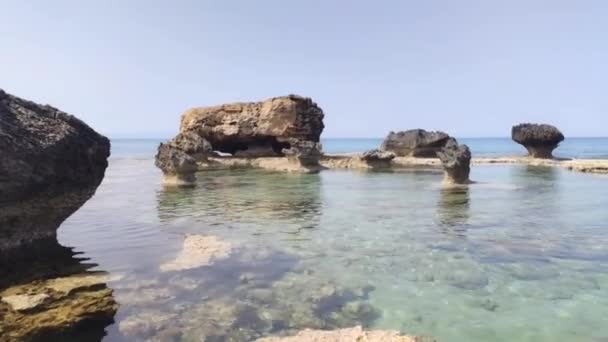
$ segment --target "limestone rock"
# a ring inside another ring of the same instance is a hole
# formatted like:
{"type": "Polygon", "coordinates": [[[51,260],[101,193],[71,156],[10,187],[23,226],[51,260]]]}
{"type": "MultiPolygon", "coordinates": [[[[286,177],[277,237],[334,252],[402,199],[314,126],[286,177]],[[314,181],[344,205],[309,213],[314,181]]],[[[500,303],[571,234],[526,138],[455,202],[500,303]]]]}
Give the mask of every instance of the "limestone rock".
{"type": "Polygon", "coordinates": [[[257,342],[422,342],[424,341],[431,342],[435,340],[427,338],[409,336],[403,335],[396,331],[384,331],[380,330],[364,331],[360,325],[355,327],[328,331],[324,330],[314,330],[308,329],[298,332],[296,335],[288,337],[270,337],[258,339],[257,342]]]}
{"type": "Polygon", "coordinates": [[[188,235],[184,240],[182,250],[174,260],[165,263],[160,266],[161,271],[176,271],[195,268],[208,265],[219,259],[227,258],[231,254],[232,246],[229,242],[223,241],[214,236],[188,235]]]}
{"type": "Polygon", "coordinates": [[[431,132],[421,129],[412,130],[397,132],[390,132],[388,136],[385,139],[381,147],[382,151],[389,151],[395,153],[396,156],[403,157],[409,156],[412,157],[417,157],[432,158],[436,157],[436,152],[440,150],[447,142],[450,137],[448,134],[439,131],[435,132],[431,132]]]}
{"type": "Polygon", "coordinates": [[[310,141],[299,141],[293,138],[290,142],[290,148],[281,150],[287,157],[288,161],[300,167],[303,171],[318,172],[321,168],[319,161],[322,155],[321,150],[321,145],[318,143],[310,141]]]}
{"type": "Polygon", "coordinates": [[[118,306],[112,295],[112,291],[105,285],[106,277],[101,274],[82,273],[48,280],[40,280],[30,283],[10,287],[0,292],[0,318],[0,335],[3,341],[60,340],[72,340],[69,333],[76,330],[80,327],[85,330],[103,333],[104,327],[112,323],[118,306]]]}
{"type": "Polygon", "coordinates": [[[360,159],[365,163],[371,168],[387,168],[391,166],[391,161],[395,158],[395,154],[393,152],[383,151],[376,149],[370,150],[365,152],[361,155],[360,159]]]}
{"type": "Polygon", "coordinates": [[[40,105],[8,94],[0,89],[0,252],[6,250],[29,244],[40,239],[55,238],[57,229],[62,222],[85,203],[94,193],[104,176],[111,145],[108,139],[100,135],[80,120],[48,105],[40,105]]]}
{"type": "Polygon", "coordinates": [[[516,142],[524,146],[532,157],[537,158],[551,159],[553,150],[565,139],[563,134],[554,126],[545,124],[535,124],[525,123],[512,127],[512,139],[516,142]]]}
{"type": "Polygon", "coordinates": [[[441,162],[445,172],[445,182],[449,184],[466,184],[470,183],[469,177],[470,171],[471,154],[467,145],[461,145],[457,143],[455,139],[451,138],[448,142],[437,154],[441,162]]]}
{"type": "Polygon", "coordinates": [[[211,143],[213,150],[232,154],[238,156],[257,157],[280,156],[283,149],[289,149],[292,140],[318,142],[324,127],[323,122],[324,113],[311,99],[295,95],[277,97],[259,102],[233,103],[210,107],[191,108],[182,115],[180,132],[194,131],[211,143]]]}
{"type": "Polygon", "coordinates": [[[193,186],[196,180],[195,173],[198,169],[197,162],[206,162],[208,157],[213,155],[210,143],[199,135],[192,131],[180,133],[167,143],[161,143],[158,149],[157,155],[155,157],[155,165],[162,170],[164,175],[163,184],[171,186],[193,186]]]}

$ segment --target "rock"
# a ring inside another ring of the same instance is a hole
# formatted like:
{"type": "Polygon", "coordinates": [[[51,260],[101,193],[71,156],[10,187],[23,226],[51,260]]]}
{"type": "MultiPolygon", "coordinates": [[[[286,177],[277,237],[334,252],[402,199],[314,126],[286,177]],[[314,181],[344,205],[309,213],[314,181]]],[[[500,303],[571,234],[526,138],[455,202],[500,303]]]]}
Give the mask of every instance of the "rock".
{"type": "Polygon", "coordinates": [[[439,131],[435,132],[431,132],[421,129],[412,130],[397,132],[390,132],[382,144],[381,150],[395,153],[396,156],[405,157],[409,156],[412,157],[435,158],[437,151],[444,147],[450,137],[448,134],[439,131]]]}
{"type": "Polygon", "coordinates": [[[393,152],[383,151],[376,149],[370,150],[365,152],[360,156],[360,160],[365,163],[368,167],[373,169],[378,168],[389,168],[393,159],[395,158],[395,154],[393,152]]]}
{"type": "Polygon", "coordinates": [[[321,150],[321,146],[318,142],[304,141],[300,141],[293,139],[290,142],[290,148],[281,150],[286,155],[289,162],[295,165],[295,169],[299,169],[304,172],[308,172],[312,173],[320,171],[322,168],[319,162],[322,155],[321,150]]]}
{"type": "Polygon", "coordinates": [[[549,159],[553,158],[552,151],[565,139],[563,134],[554,126],[545,124],[533,124],[525,123],[512,127],[512,139],[516,142],[524,146],[528,151],[530,156],[537,158],[549,159]]]}
{"type": "Polygon", "coordinates": [[[44,303],[44,302],[49,296],[43,293],[31,295],[30,294],[12,295],[0,298],[2,301],[10,305],[11,309],[15,311],[24,311],[29,310],[35,308],[44,303]]]}
{"type": "Polygon", "coordinates": [[[212,154],[211,145],[203,138],[197,134],[192,132],[186,132],[179,134],[169,142],[160,144],[155,160],[155,165],[162,170],[164,175],[163,184],[170,186],[193,186],[196,180],[195,173],[198,169],[197,162],[207,160],[207,157],[212,154]]]}
{"type": "Polygon", "coordinates": [[[59,340],[59,336],[72,340],[78,340],[66,338],[73,332],[86,330],[103,333],[104,327],[112,323],[118,306],[112,295],[112,291],[105,284],[106,277],[101,274],[82,273],[48,280],[40,280],[30,283],[10,287],[0,292],[1,299],[0,304],[0,332],[4,341],[59,340]]]}
{"type": "Polygon", "coordinates": [[[182,250],[175,259],[161,265],[160,270],[164,272],[171,271],[176,271],[196,268],[212,264],[215,260],[227,258],[230,254],[232,250],[232,244],[221,240],[214,236],[188,235],[184,240],[182,250]]]}
{"type": "Polygon", "coordinates": [[[26,245],[41,239],[55,239],[57,229],[62,222],[85,203],[94,194],[97,187],[103,179],[110,150],[109,140],[96,132],[80,120],[48,105],[41,105],[10,95],[0,89],[0,173],[0,252],[26,245]]]}
{"type": "Polygon", "coordinates": [[[470,170],[471,154],[467,145],[459,145],[454,138],[450,138],[447,144],[436,153],[441,162],[445,172],[445,183],[450,184],[469,184],[470,182],[469,178],[470,170]]]}
{"type": "Polygon", "coordinates": [[[183,113],[181,121],[180,132],[194,131],[211,143],[213,150],[230,154],[252,157],[281,156],[283,149],[289,149],[294,140],[299,141],[319,142],[320,136],[323,130],[323,111],[311,99],[295,95],[277,97],[259,102],[233,103],[212,107],[205,107],[193,108],[183,113]]]}
{"type": "Polygon", "coordinates": [[[364,331],[360,325],[355,327],[328,331],[324,330],[312,330],[308,329],[298,332],[296,335],[287,337],[269,337],[257,339],[257,342],[348,342],[354,341],[361,342],[421,342],[426,341],[431,342],[435,339],[402,335],[397,331],[393,331],[389,330],[385,331],[378,330],[364,331]]]}

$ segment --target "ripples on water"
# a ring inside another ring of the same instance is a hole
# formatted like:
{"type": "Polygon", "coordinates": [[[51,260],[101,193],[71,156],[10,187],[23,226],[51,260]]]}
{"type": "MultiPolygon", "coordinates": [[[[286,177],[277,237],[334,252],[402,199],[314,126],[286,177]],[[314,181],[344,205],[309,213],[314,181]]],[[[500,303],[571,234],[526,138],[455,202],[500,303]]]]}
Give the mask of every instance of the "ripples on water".
{"type": "Polygon", "coordinates": [[[410,334],[432,335],[443,341],[585,341],[608,338],[608,210],[608,178],[549,168],[518,166],[474,166],[472,178],[480,182],[466,189],[444,190],[439,185],[443,175],[433,170],[378,172],[326,171],[316,175],[296,175],[259,171],[201,172],[196,189],[163,190],[152,160],[112,159],[106,178],[94,198],[63,224],[58,236],[62,245],[73,246],[117,279],[109,284],[121,306],[114,325],[108,328],[107,342],[124,340],[121,331],[131,334],[127,339],[179,336],[184,340],[221,340],[227,336],[243,340],[263,335],[281,334],[305,327],[329,328],[359,324],[369,327],[397,329],[410,334]],[[231,256],[214,264],[180,272],[159,272],[159,266],[179,253],[185,234],[214,235],[237,246],[231,256]],[[223,317],[235,318],[226,327],[223,317]]]}

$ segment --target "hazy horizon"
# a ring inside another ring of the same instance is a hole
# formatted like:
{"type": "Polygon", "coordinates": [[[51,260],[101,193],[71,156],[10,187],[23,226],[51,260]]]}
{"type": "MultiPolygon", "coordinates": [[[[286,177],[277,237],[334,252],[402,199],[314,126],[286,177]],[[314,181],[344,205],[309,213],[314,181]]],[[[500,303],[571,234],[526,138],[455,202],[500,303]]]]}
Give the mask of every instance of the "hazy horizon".
{"type": "Polygon", "coordinates": [[[456,137],[508,137],[512,126],[521,122],[552,123],[568,137],[608,137],[608,97],[604,95],[608,85],[608,1],[512,1],[503,3],[469,0],[456,2],[434,0],[422,2],[384,1],[372,4],[366,1],[334,2],[327,1],[287,2],[277,0],[245,1],[128,1],[85,2],[65,0],[51,2],[4,0],[0,14],[0,34],[4,51],[0,56],[0,87],[11,94],[41,103],[47,103],[77,116],[107,137],[166,138],[176,134],[181,113],[187,108],[239,101],[253,101],[294,93],[313,98],[326,113],[324,138],[383,137],[389,132],[417,128],[444,131],[456,137]]]}

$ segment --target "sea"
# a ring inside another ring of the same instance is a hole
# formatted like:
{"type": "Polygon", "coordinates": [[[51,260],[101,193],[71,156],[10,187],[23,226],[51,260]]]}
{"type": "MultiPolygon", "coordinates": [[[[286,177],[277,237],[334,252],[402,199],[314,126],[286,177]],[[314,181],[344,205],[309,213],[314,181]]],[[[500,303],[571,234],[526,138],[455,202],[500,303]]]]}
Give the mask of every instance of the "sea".
{"type": "MultiPolygon", "coordinates": [[[[468,145],[474,157],[497,157],[526,155],[526,151],[522,146],[517,144],[507,137],[496,137],[494,138],[457,138],[459,143],[468,145]]],[[[608,138],[567,138],[555,151],[556,157],[586,159],[608,159],[608,138]]],[[[341,154],[356,153],[381,147],[383,138],[321,138],[324,153],[333,154],[341,154]]],[[[112,139],[112,157],[122,158],[127,157],[149,157],[154,155],[159,144],[167,139],[112,139]]]]}
{"type": "MultiPolygon", "coordinates": [[[[327,170],[317,174],[292,174],[253,170],[199,172],[195,188],[179,189],[164,188],[153,158],[161,139],[114,139],[107,174],[94,197],[63,223],[58,232],[58,243],[75,251],[74,262],[86,262],[92,271],[108,272],[108,284],[120,306],[112,324],[101,329],[102,341],[253,341],[262,337],[292,335],[305,328],[329,330],[360,325],[366,329],[386,329],[419,336],[430,336],[441,341],[608,341],[608,177],[574,172],[559,168],[518,165],[473,165],[471,177],[477,183],[456,190],[441,187],[442,170],[424,169],[381,171],[327,170]],[[188,258],[185,241],[194,235],[230,247],[204,263],[182,269],[173,266],[188,258]]],[[[556,151],[556,156],[571,158],[608,158],[608,138],[569,138],[556,151]]],[[[525,155],[525,150],[507,138],[461,138],[476,157],[525,155]]],[[[354,153],[380,147],[381,139],[322,139],[325,153],[354,153]]]]}

